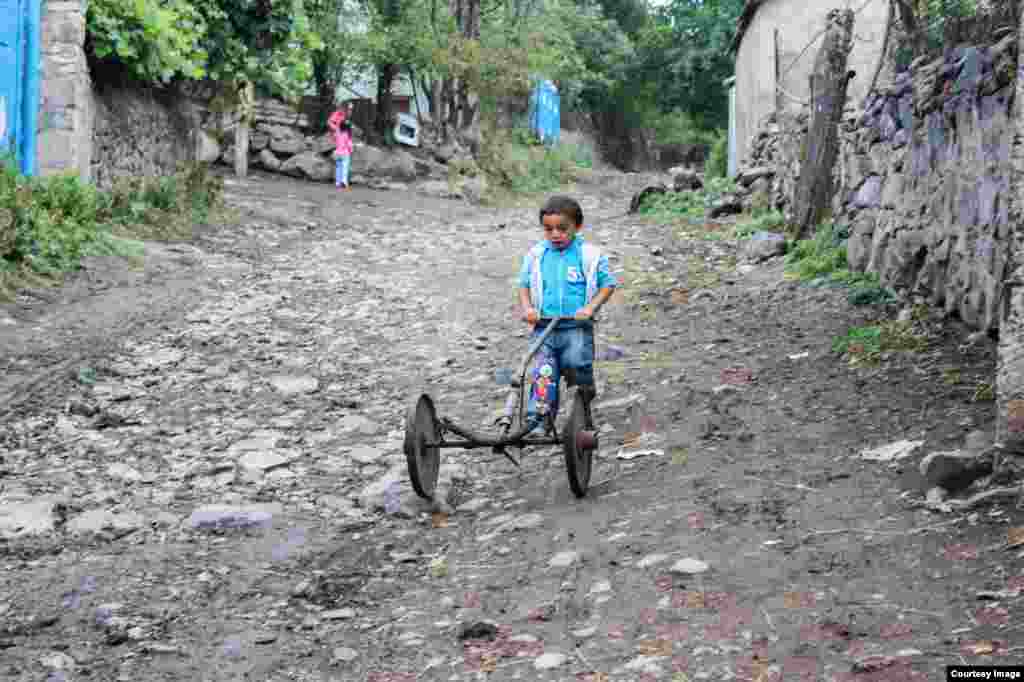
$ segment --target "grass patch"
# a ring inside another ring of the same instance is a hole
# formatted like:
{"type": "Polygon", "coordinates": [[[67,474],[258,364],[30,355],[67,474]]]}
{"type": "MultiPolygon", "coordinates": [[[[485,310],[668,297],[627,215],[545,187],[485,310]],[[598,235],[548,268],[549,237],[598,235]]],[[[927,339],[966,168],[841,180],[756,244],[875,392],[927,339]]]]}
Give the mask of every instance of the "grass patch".
{"type": "Polygon", "coordinates": [[[835,339],[831,350],[849,356],[851,364],[875,364],[879,362],[883,354],[902,351],[917,352],[925,350],[928,344],[926,337],[917,331],[912,321],[888,321],[880,324],[852,328],[845,335],[835,339]]]}
{"type": "Polygon", "coordinates": [[[739,221],[734,229],[734,238],[738,240],[748,239],[756,233],[761,231],[772,232],[780,232],[785,226],[785,218],[783,214],[776,210],[767,210],[765,211],[757,212],[739,221]]]}
{"type": "Polygon", "coordinates": [[[222,182],[202,164],[188,164],[172,175],[158,178],[123,180],[106,193],[70,174],[39,177],[23,177],[9,158],[0,159],[0,297],[10,301],[17,289],[27,286],[45,286],[59,283],[65,273],[78,269],[82,256],[108,255],[126,258],[134,264],[141,264],[143,239],[173,240],[191,238],[195,224],[207,223],[221,207],[222,182]]]}
{"type": "Polygon", "coordinates": [[[830,223],[821,224],[811,239],[800,240],[791,245],[786,258],[786,272],[789,277],[818,286],[840,286],[848,289],[848,301],[854,305],[866,305],[884,303],[895,300],[895,295],[881,284],[876,274],[852,272],[847,267],[847,231],[830,223]]]}
{"type": "Polygon", "coordinates": [[[640,213],[660,221],[670,222],[683,221],[691,224],[704,222],[707,212],[716,201],[736,190],[735,182],[728,178],[709,178],[703,189],[657,194],[646,197],[640,206],[640,213]]]}
{"type": "Polygon", "coordinates": [[[567,143],[543,144],[529,128],[516,128],[510,131],[494,130],[485,136],[486,143],[481,151],[478,167],[469,173],[455,167],[454,172],[464,174],[484,173],[498,196],[503,193],[515,196],[528,196],[555,191],[582,178],[584,174],[594,166],[595,150],[585,143],[567,143]]]}

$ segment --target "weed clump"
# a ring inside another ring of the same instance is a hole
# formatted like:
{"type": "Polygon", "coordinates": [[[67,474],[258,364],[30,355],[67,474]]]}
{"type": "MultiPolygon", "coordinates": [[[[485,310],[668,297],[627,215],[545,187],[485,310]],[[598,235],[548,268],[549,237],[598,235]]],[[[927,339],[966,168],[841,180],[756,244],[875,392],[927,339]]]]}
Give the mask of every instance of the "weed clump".
{"type": "Polygon", "coordinates": [[[709,178],[703,189],[650,195],[645,197],[639,208],[641,214],[662,220],[682,220],[693,223],[703,221],[709,209],[725,195],[735,192],[736,188],[735,182],[728,178],[709,178]]]}
{"type": "Polygon", "coordinates": [[[832,351],[850,356],[851,364],[876,364],[885,353],[904,351],[918,352],[926,349],[928,344],[926,337],[917,330],[912,320],[904,321],[887,321],[879,324],[852,328],[845,335],[835,339],[832,346],[832,351]]]}
{"type": "Polygon", "coordinates": [[[865,305],[886,303],[895,300],[893,293],[882,285],[877,275],[873,273],[861,273],[849,271],[847,263],[847,246],[848,233],[845,228],[826,223],[819,226],[812,239],[800,240],[791,245],[786,258],[786,271],[789,276],[816,286],[842,286],[848,289],[847,300],[854,305],[865,305]]]}
{"type": "Polygon", "coordinates": [[[98,255],[115,255],[131,258],[141,257],[142,246],[138,239],[161,239],[188,238],[195,224],[207,222],[221,203],[222,183],[202,164],[189,164],[170,177],[124,180],[109,191],[101,191],[73,174],[38,177],[21,176],[11,158],[0,159],[0,297],[9,298],[20,284],[59,277],[64,273],[77,269],[83,256],[98,255]]]}

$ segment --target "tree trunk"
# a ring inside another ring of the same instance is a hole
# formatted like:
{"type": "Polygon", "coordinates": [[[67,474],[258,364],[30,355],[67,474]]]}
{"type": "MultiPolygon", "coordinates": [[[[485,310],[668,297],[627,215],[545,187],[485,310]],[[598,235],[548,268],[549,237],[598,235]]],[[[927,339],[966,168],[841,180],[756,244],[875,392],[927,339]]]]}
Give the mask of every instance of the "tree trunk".
{"type": "Polygon", "coordinates": [[[431,111],[434,130],[441,134],[443,123],[443,108],[444,104],[442,91],[443,81],[439,78],[434,78],[431,87],[431,111]]]}
{"type": "Polygon", "coordinates": [[[378,66],[378,76],[377,99],[375,129],[377,133],[387,139],[387,134],[393,125],[393,107],[392,94],[395,77],[398,71],[398,66],[391,63],[378,66]]]}
{"type": "MultiPolygon", "coordinates": [[[[1020,224],[1024,216],[1024,154],[1016,144],[1011,155],[1010,200],[1007,276],[1003,283],[996,376],[997,410],[995,441],[1001,452],[995,464],[997,475],[1018,477],[1024,467],[1024,225],[1020,224]]],[[[1024,133],[1024,78],[1017,76],[1013,108],[1017,141],[1024,133]]],[[[1018,37],[1018,63],[1022,57],[1019,49],[1024,46],[1024,31],[1018,37]]],[[[1020,20],[1024,28],[1024,14],[1020,20]]]]}
{"type": "Polygon", "coordinates": [[[238,100],[239,120],[235,130],[235,157],[234,161],[235,175],[240,178],[247,178],[250,141],[250,128],[253,116],[254,96],[254,90],[252,82],[247,82],[238,90],[238,100]]]}
{"type": "Polygon", "coordinates": [[[793,201],[796,233],[799,239],[807,238],[827,215],[832,199],[834,165],[837,157],[839,144],[838,127],[845,107],[847,87],[851,75],[847,70],[847,62],[852,46],[852,35],[854,16],[852,10],[831,10],[827,17],[828,25],[822,46],[817,55],[810,80],[812,111],[800,173],[793,201]]]}

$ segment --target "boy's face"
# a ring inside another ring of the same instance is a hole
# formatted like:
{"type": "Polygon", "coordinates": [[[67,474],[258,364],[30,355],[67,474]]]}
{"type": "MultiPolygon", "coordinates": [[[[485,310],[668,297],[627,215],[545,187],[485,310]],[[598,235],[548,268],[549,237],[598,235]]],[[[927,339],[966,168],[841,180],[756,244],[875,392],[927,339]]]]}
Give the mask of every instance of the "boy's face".
{"type": "Polygon", "coordinates": [[[563,250],[571,244],[581,227],[576,225],[573,220],[566,216],[561,214],[548,214],[543,217],[543,226],[545,239],[551,242],[557,250],[563,250]]]}

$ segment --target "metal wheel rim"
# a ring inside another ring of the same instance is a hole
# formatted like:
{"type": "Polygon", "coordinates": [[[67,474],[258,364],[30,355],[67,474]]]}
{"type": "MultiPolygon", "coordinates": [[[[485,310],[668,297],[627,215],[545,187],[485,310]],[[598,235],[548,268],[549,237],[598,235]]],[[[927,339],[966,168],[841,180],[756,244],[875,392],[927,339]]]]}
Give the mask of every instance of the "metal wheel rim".
{"type": "Polygon", "coordinates": [[[422,483],[426,484],[432,491],[436,482],[439,465],[439,448],[426,446],[427,440],[437,440],[439,436],[433,405],[423,398],[417,403],[416,418],[416,430],[415,455],[422,483]]]}

